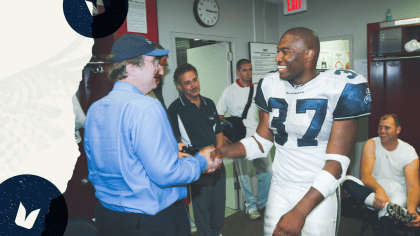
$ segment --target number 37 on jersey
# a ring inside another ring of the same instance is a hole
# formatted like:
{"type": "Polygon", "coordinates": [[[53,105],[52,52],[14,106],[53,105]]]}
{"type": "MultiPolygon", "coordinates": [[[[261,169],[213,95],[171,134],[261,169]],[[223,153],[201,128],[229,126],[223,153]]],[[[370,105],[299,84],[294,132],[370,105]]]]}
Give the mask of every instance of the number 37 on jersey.
{"type": "Polygon", "coordinates": [[[269,127],[272,131],[275,137],[275,143],[282,146],[297,147],[319,146],[321,142],[325,146],[328,141],[333,121],[340,120],[354,119],[370,115],[371,105],[371,99],[367,81],[365,78],[350,70],[337,69],[339,70],[330,70],[320,74],[315,78],[308,82],[304,85],[296,88],[288,82],[280,79],[278,72],[274,71],[267,74],[259,83],[255,100],[257,106],[262,110],[270,114],[269,127]]]}

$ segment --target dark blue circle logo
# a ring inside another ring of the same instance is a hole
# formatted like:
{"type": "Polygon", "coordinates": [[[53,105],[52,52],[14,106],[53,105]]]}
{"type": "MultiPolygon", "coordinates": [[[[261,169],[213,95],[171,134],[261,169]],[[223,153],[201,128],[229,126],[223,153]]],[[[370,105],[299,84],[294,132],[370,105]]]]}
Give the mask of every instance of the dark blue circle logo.
{"type": "Polygon", "coordinates": [[[127,16],[128,10],[128,0],[103,0],[104,7],[105,11],[101,14],[94,16],[90,13],[88,6],[86,5],[86,1],[91,1],[96,7],[96,0],[63,0],[63,10],[66,20],[73,30],[83,36],[91,38],[101,38],[110,35],[118,30],[124,22],[127,16]]]}
{"type": "Polygon", "coordinates": [[[41,177],[33,175],[19,175],[8,179],[0,184],[0,235],[3,236],[50,236],[63,236],[67,225],[68,217],[67,205],[63,196],[56,186],[49,181],[41,177]]]}

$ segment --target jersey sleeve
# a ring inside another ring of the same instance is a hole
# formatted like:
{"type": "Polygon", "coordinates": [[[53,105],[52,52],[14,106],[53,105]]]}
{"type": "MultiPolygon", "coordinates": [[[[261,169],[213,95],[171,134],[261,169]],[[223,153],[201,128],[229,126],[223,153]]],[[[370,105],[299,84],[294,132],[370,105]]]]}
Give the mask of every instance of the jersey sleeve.
{"type": "Polygon", "coordinates": [[[269,111],[267,101],[265,99],[262,86],[264,79],[261,79],[258,84],[256,93],[255,98],[255,103],[259,109],[263,110],[263,111],[268,113],[269,111]]]}
{"type": "Polygon", "coordinates": [[[335,109],[333,115],[334,120],[345,120],[369,116],[371,112],[371,97],[367,82],[362,82],[364,83],[359,83],[355,84],[351,83],[347,83],[344,88],[341,94],[335,109]]]}

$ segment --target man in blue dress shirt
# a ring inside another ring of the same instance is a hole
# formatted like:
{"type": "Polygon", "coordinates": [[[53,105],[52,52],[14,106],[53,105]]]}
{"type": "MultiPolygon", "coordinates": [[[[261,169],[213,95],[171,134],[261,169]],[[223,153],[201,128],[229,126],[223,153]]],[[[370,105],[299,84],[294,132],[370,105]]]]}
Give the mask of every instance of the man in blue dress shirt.
{"type": "Polygon", "coordinates": [[[115,82],[113,89],[108,95],[91,105],[87,114],[85,126],[85,141],[84,145],[88,161],[89,177],[96,191],[96,196],[99,201],[96,207],[95,215],[99,236],[116,235],[191,235],[190,228],[186,209],[181,200],[187,196],[186,183],[190,183],[198,179],[203,171],[213,170],[217,167],[209,157],[210,146],[193,157],[178,158],[178,147],[164,109],[156,99],[144,95],[156,87],[155,75],[162,72],[163,67],[159,63],[159,58],[168,54],[168,50],[155,49],[146,38],[137,34],[125,34],[113,44],[109,60],[112,66],[109,72],[109,78],[115,82]]]}

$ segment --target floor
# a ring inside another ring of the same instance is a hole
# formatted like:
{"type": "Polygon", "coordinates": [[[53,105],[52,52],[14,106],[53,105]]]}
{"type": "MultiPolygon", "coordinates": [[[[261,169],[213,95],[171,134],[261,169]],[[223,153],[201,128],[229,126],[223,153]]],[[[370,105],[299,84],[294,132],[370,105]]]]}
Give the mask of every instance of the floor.
{"type": "MultiPolygon", "coordinates": [[[[228,207],[226,207],[225,210],[225,218],[226,218],[238,212],[237,210],[232,209],[228,207]]],[[[194,223],[194,216],[193,212],[192,203],[189,206],[189,210],[191,219],[194,223]]],[[[193,234],[193,236],[196,235],[198,236],[198,234],[194,234],[197,230],[195,226],[191,226],[191,231],[193,234]]]]}
{"type": "MultiPolygon", "coordinates": [[[[246,215],[244,211],[238,211],[230,208],[226,208],[225,221],[223,226],[220,232],[223,236],[258,236],[263,235],[263,219],[257,220],[252,220],[246,215]]],[[[339,230],[337,236],[356,236],[360,235],[362,225],[362,221],[360,217],[350,216],[342,216],[341,218],[339,230]]],[[[372,228],[373,227],[368,227],[366,231],[363,234],[363,236],[376,236],[372,228]]],[[[192,226],[192,236],[198,236],[198,234],[195,226],[192,226]]],[[[190,205],[190,214],[193,220],[193,214],[191,204],[190,205]]],[[[402,231],[398,231],[396,235],[404,235],[402,231]]],[[[409,233],[408,236],[415,236],[409,233]]]]}

